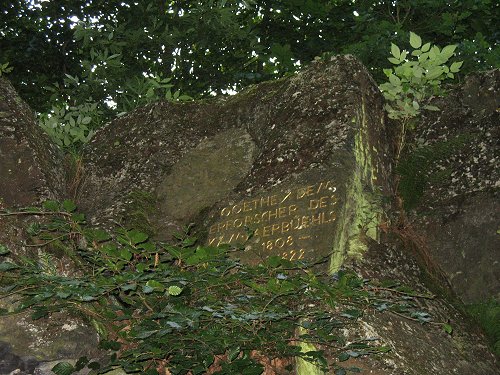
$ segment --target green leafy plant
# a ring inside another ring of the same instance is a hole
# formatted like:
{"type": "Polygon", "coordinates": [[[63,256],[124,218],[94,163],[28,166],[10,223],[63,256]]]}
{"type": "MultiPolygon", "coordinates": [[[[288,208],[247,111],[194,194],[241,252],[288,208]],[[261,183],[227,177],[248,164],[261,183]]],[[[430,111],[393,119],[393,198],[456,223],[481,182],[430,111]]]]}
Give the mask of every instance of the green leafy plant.
{"type": "Polygon", "coordinates": [[[430,43],[422,44],[422,39],[416,34],[410,31],[410,45],[414,50],[410,53],[405,50],[401,50],[397,45],[391,43],[391,55],[388,59],[396,67],[383,70],[389,81],[379,86],[389,103],[385,105],[390,118],[404,121],[417,116],[420,112],[421,108],[431,110],[439,110],[436,107],[422,104],[424,100],[432,95],[442,94],[441,83],[448,78],[454,78],[454,74],[459,72],[462,62],[454,62],[449,66],[445,65],[455,52],[457,45],[448,45],[442,49],[430,43]]]}
{"type": "Polygon", "coordinates": [[[391,44],[391,55],[388,59],[395,67],[383,70],[389,82],[382,83],[379,87],[387,101],[385,108],[390,119],[399,120],[402,126],[398,153],[398,157],[404,145],[406,130],[412,126],[411,120],[417,117],[423,109],[434,111],[440,110],[435,106],[425,104],[426,99],[434,95],[443,95],[441,84],[445,79],[454,78],[462,66],[463,62],[454,62],[449,66],[445,64],[455,54],[456,45],[448,45],[442,49],[428,42],[424,44],[417,34],[410,32],[410,45],[414,49],[410,52],[400,49],[396,44],[391,44]]]}
{"type": "Polygon", "coordinates": [[[84,216],[76,211],[74,203],[68,200],[63,202],[47,201],[42,208],[31,208],[19,211],[0,211],[0,217],[34,215],[52,219],[30,225],[28,232],[35,242],[32,246],[48,253],[61,247],[78,265],[78,275],[60,275],[37,254],[30,259],[13,255],[6,246],[0,246],[0,256],[6,258],[1,264],[0,296],[9,296],[15,300],[3,314],[14,314],[30,310],[33,319],[40,319],[62,310],[84,317],[95,326],[101,338],[100,347],[110,353],[109,362],[99,364],[82,357],[75,365],[60,363],[53,370],[59,374],[70,374],[88,365],[96,374],[122,367],[127,373],[156,374],[199,374],[217,370],[219,374],[260,374],[264,369],[258,358],[281,358],[300,357],[315,364],[324,371],[343,369],[342,363],[350,358],[385,353],[390,349],[377,341],[369,340],[349,343],[342,333],[347,326],[354,326],[367,309],[390,312],[423,323],[431,323],[431,316],[421,309],[429,295],[422,295],[396,282],[381,284],[370,283],[350,271],[341,271],[333,276],[316,272],[311,268],[322,263],[309,264],[272,257],[258,266],[243,265],[237,258],[239,249],[226,246],[219,247],[199,246],[188,228],[177,236],[177,243],[154,242],[145,232],[121,227],[113,232],[87,226],[84,216]],[[314,345],[315,350],[301,350],[300,342],[314,345]]]}
{"type": "Polygon", "coordinates": [[[13,67],[9,67],[9,62],[7,62],[3,64],[0,63],[0,78],[3,75],[7,74],[13,71],[13,67]]]}
{"type": "Polygon", "coordinates": [[[171,84],[171,78],[163,78],[157,75],[150,77],[135,77],[125,82],[124,87],[124,92],[121,98],[121,102],[119,110],[121,112],[126,112],[143,105],[163,99],[171,101],[188,101],[193,99],[190,96],[181,94],[179,90],[172,93],[173,84],[171,84]]]}
{"type": "Polygon", "coordinates": [[[44,87],[50,94],[50,110],[42,112],[39,116],[39,123],[54,141],[58,145],[69,151],[79,151],[82,146],[90,140],[95,131],[106,121],[117,115],[121,115],[136,108],[159,100],[180,101],[189,101],[191,97],[172,90],[171,78],[164,78],[162,73],[136,72],[130,74],[127,67],[122,60],[126,43],[120,40],[121,28],[115,29],[107,23],[104,29],[96,29],[92,23],[79,22],[75,26],[73,33],[75,40],[79,45],[79,58],[81,62],[81,69],[72,75],[65,73],[63,81],[44,87]]]}
{"type": "Polygon", "coordinates": [[[72,149],[88,142],[92,137],[96,128],[100,125],[100,120],[102,116],[102,112],[98,108],[97,103],[88,102],[76,106],[60,105],[53,106],[50,112],[39,115],[39,124],[56,144],[67,149],[72,149]]]}

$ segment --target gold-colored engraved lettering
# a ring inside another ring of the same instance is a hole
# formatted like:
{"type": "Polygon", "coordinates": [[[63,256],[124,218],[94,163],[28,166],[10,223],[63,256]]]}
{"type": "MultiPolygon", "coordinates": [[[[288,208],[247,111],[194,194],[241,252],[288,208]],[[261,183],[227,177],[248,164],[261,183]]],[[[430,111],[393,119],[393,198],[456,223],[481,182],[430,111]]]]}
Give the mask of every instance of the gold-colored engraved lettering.
{"type": "Polygon", "coordinates": [[[208,245],[217,246],[225,243],[234,244],[241,244],[250,239],[249,235],[242,229],[251,230],[253,236],[260,245],[263,257],[278,254],[286,259],[293,260],[303,259],[316,239],[316,235],[311,236],[310,231],[320,226],[333,223],[336,219],[336,207],[338,203],[337,190],[332,181],[328,180],[292,189],[281,193],[267,195],[230,204],[219,211],[221,221],[210,226],[208,232],[208,245]]]}

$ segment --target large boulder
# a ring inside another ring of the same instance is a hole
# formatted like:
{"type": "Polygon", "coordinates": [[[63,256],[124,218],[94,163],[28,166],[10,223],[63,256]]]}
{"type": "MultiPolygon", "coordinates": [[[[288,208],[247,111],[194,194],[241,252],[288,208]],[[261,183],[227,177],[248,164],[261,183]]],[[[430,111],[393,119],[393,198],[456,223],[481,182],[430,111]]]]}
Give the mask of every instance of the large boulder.
{"type": "Polygon", "coordinates": [[[433,104],[440,108],[440,112],[427,112],[419,122],[410,142],[409,155],[400,165],[402,176],[400,189],[409,202],[409,218],[414,230],[414,234],[433,262],[439,266],[449,280],[454,292],[466,303],[476,303],[491,299],[500,300],[500,272],[499,261],[500,237],[498,233],[500,220],[500,111],[500,69],[468,76],[462,86],[453,87],[445,97],[434,100],[433,104]]]}
{"type": "Polygon", "coordinates": [[[270,255],[280,255],[292,258],[311,258],[327,255],[334,249],[331,267],[337,269],[346,254],[360,253],[365,248],[356,235],[361,231],[376,239],[378,222],[382,219],[381,202],[392,195],[392,170],[389,134],[385,124],[382,99],[375,84],[363,66],[354,57],[339,57],[328,63],[317,63],[296,76],[252,87],[235,96],[198,103],[175,104],[163,102],[147,106],[117,120],[97,133],[88,148],[83,183],[79,191],[79,205],[96,224],[117,221],[125,225],[150,224],[157,238],[165,239],[185,225],[194,222],[201,223],[202,235],[210,245],[246,242],[250,231],[254,234],[243,257],[248,261],[257,261],[270,255]]]}
{"type": "MultiPolygon", "coordinates": [[[[36,123],[33,112],[20,98],[7,80],[0,78],[0,208],[3,212],[0,218],[0,243],[12,252],[8,255],[14,260],[20,256],[26,256],[32,259],[39,259],[42,253],[40,249],[30,243],[30,238],[26,233],[26,227],[38,220],[42,220],[42,216],[25,215],[18,212],[17,208],[37,205],[48,199],[63,199],[66,189],[64,163],[64,157],[61,151],[51,143],[48,137],[36,123]],[[4,210],[12,213],[7,217],[4,210]]],[[[31,373],[48,361],[77,358],[81,355],[94,355],[97,342],[97,334],[81,320],[62,313],[57,314],[49,319],[41,319],[34,321],[29,313],[23,313],[0,318],[0,374],[8,374],[12,371],[24,371],[16,373],[31,373]]],[[[61,272],[71,272],[71,261],[60,254],[47,254],[61,272]]],[[[0,308],[11,311],[15,305],[16,296],[0,299],[0,308]]],[[[4,288],[4,278],[0,286],[4,288]]],[[[48,372],[38,372],[43,375],[48,372]]]]}
{"type": "Polygon", "coordinates": [[[45,199],[53,198],[62,194],[65,190],[65,176],[63,170],[62,156],[60,151],[49,141],[48,137],[36,123],[32,110],[19,97],[10,83],[5,78],[0,78],[0,195],[0,205],[10,207],[31,205],[45,199]]]}

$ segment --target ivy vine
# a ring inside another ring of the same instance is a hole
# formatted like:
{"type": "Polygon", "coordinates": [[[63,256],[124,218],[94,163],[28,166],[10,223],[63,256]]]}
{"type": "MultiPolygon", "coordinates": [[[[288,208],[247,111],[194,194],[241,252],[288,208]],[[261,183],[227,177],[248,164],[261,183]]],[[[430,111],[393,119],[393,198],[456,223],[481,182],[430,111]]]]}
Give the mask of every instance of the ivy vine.
{"type": "MultiPolygon", "coordinates": [[[[118,367],[129,373],[152,374],[262,374],[266,365],[262,358],[289,359],[287,367],[292,370],[292,358],[299,357],[330,373],[345,374],[360,369],[343,367],[342,363],[350,358],[386,353],[391,349],[376,337],[349,343],[342,333],[344,329],[355,326],[357,320],[368,311],[390,312],[424,323],[431,321],[430,315],[420,310],[418,298],[434,298],[430,295],[420,295],[411,289],[393,281],[381,283],[370,282],[347,270],[330,275],[319,272],[317,266],[326,259],[314,263],[293,262],[273,256],[257,266],[243,265],[238,259],[239,248],[228,246],[212,247],[199,245],[190,228],[178,234],[175,243],[154,242],[146,233],[133,229],[118,227],[114,233],[87,225],[84,215],[77,212],[75,204],[69,200],[62,202],[48,201],[40,208],[29,208],[18,211],[0,210],[0,217],[31,215],[40,219],[26,228],[32,239],[33,256],[21,256],[0,245],[0,256],[4,258],[0,265],[0,295],[14,300],[10,308],[1,310],[2,316],[30,311],[34,320],[48,318],[54,312],[63,311],[83,317],[97,329],[100,339],[100,348],[110,353],[107,363],[98,363],[83,357],[74,365],[64,362],[55,366],[53,370],[57,375],[70,374],[86,366],[95,374],[103,374],[118,367]],[[62,250],[78,267],[78,272],[68,276],[59,272],[52,255],[55,249],[62,250]],[[304,350],[300,343],[312,344],[316,350],[304,350]],[[43,260],[36,255],[41,247],[44,251],[43,260]]],[[[451,334],[451,327],[446,325],[442,327],[451,334]]]]}

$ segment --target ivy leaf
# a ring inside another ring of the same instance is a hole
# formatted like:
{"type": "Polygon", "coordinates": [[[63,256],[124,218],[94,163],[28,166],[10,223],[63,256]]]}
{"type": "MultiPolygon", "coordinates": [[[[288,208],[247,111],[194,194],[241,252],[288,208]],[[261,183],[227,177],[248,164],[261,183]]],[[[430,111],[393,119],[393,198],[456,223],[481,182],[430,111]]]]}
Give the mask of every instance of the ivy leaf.
{"type": "Polygon", "coordinates": [[[449,45],[445,47],[444,47],[441,52],[441,56],[445,61],[449,59],[449,58],[453,56],[454,52],[457,47],[457,45],[449,45]]]}
{"type": "Polygon", "coordinates": [[[431,317],[429,314],[429,313],[422,311],[415,311],[417,312],[413,312],[409,315],[413,318],[414,318],[418,319],[421,323],[425,323],[431,321],[431,317]]]}
{"type": "Polygon", "coordinates": [[[84,295],[80,297],[80,300],[86,302],[92,301],[97,299],[96,298],[96,297],[89,295],[84,295]]]}
{"type": "Polygon", "coordinates": [[[197,238],[193,237],[188,237],[182,240],[182,246],[187,247],[189,247],[195,244],[197,240],[197,238]]]}
{"type": "Polygon", "coordinates": [[[0,264],[0,271],[2,271],[2,272],[11,270],[19,268],[17,265],[10,262],[3,262],[1,263],[0,264]]]}
{"type": "Polygon", "coordinates": [[[69,375],[74,373],[75,369],[73,365],[67,362],[60,362],[53,367],[52,370],[56,375],[69,375]]]}
{"type": "Polygon", "coordinates": [[[44,202],[43,203],[43,207],[45,210],[54,212],[59,211],[59,203],[56,201],[52,200],[48,200],[44,202]]]}
{"type": "Polygon", "coordinates": [[[167,321],[166,324],[171,327],[177,329],[181,329],[182,327],[182,326],[175,322],[171,321],[167,321]]]}
{"type": "Polygon", "coordinates": [[[127,232],[128,236],[133,244],[136,245],[140,243],[145,242],[149,237],[148,235],[144,233],[134,229],[127,232]]]}
{"type": "Polygon", "coordinates": [[[82,213],[73,213],[71,216],[72,220],[77,223],[84,223],[85,221],[85,215],[82,213]]]}
{"type": "Polygon", "coordinates": [[[131,283],[124,285],[120,288],[124,291],[135,291],[137,288],[137,284],[135,283],[131,283]]]}
{"type": "Polygon", "coordinates": [[[455,62],[451,64],[450,68],[450,72],[455,73],[459,72],[460,69],[463,64],[463,61],[458,61],[460,62],[455,62]]]}
{"type": "Polygon", "coordinates": [[[76,210],[77,207],[73,201],[69,200],[64,200],[62,206],[65,211],[69,213],[70,213],[76,210]]]}
{"type": "Polygon", "coordinates": [[[121,258],[127,261],[130,261],[132,257],[132,253],[127,249],[126,248],[122,248],[121,250],[120,248],[120,258],[121,258]]]}
{"type": "Polygon", "coordinates": [[[356,351],[350,351],[352,350],[346,352],[346,355],[347,353],[350,357],[355,358],[359,357],[360,355],[360,353],[356,351]]]}
{"type": "Polygon", "coordinates": [[[92,229],[85,232],[85,233],[89,238],[91,240],[99,242],[107,241],[107,240],[111,239],[111,237],[105,230],[99,229],[92,229]]]}
{"type": "Polygon", "coordinates": [[[92,118],[87,116],[82,119],[82,124],[87,125],[92,121],[92,118]]]}
{"type": "Polygon", "coordinates": [[[154,290],[155,289],[147,285],[144,285],[142,289],[143,291],[143,293],[148,294],[152,293],[154,290]]]}
{"type": "Polygon", "coordinates": [[[116,351],[120,349],[121,348],[121,344],[119,342],[115,341],[105,340],[101,340],[99,343],[99,348],[106,350],[112,350],[116,351]]]}
{"type": "Polygon", "coordinates": [[[338,356],[338,360],[341,362],[348,360],[350,357],[350,355],[348,353],[344,352],[342,353],[338,356]]]}
{"type": "Polygon", "coordinates": [[[191,265],[195,265],[199,263],[205,262],[209,260],[209,251],[207,248],[203,247],[199,247],[198,249],[197,247],[195,254],[192,255],[186,259],[186,264],[191,265]]]}
{"type": "Polygon", "coordinates": [[[428,80],[432,80],[438,78],[443,72],[443,71],[442,67],[438,66],[434,66],[427,72],[426,77],[428,80]]]}
{"type": "Polygon", "coordinates": [[[442,327],[444,331],[445,332],[450,335],[453,333],[453,328],[450,324],[446,323],[444,323],[442,327]]]}
{"type": "Polygon", "coordinates": [[[441,110],[436,106],[430,105],[425,105],[423,108],[427,110],[433,111],[437,111],[441,110]]]}
{"type": "Polygon", "coordinates": [[[392,84],[396,86],[401,85],[401,81],[400,78],[393,74],[389,76],[389,80],[392,84]]]}
{"type": "Polygon", "coordinates": [[[340,314],[342,316],[351,319],[356,319],[362,316],[362,312],[356,309],[348,309],[346,310],[340,314]]]}
{"type": "Polygon", "coordinates": [[[5,255],[10,253],[10,250],[4,245],[0,244],[0,255],[5,255]]]}
{"type": "Polygon", "coordinates": [[[82,369],[89,363],[89,359],[85,356],[83,356],[78,359],[75,365],[75,370],[78,371],[82,369]]]}
{"type": "Polygon", "coordinates": [[[148,287],[152,288],[155,291],[161,292],[165,290],[165,287],[159,282],[155,280],[149,280],[146,284],[145,286],[148,287]]]}
{"type": "Polygon", "coordinates": [[[72,295],[72,293],[67,291],[58,291],[56,294],[57,297],[63,299],[65,299],[72,295]]]}
{"type": "Polygon", "coordinates": [[[135,337],[139,339],[145,339],[151,336],[157,332],[159,332],[156,330],[152,330],[154,331],[142,331],[138,333],[135,337]]]}
{"type": "Polygon", "coordinates": [[[429,42],[425,44],[424,44],[421,49],[422,53],[423,51],[424,53],[429,51],[431,46],[431,43],[429,42]]]}
{"type": "Polygon", "coordinates": [[[389,57],[388,60],[392,63],[398,65],[396,64],[400,64],[400,60],[392,57],[389,57]]]}
{"type": "Polygon", "coordinates": [[[270,256],[266,261],[267,264],[272,268],[278,268],[282,263],[282,258],[278,256],[270,256]]]}

